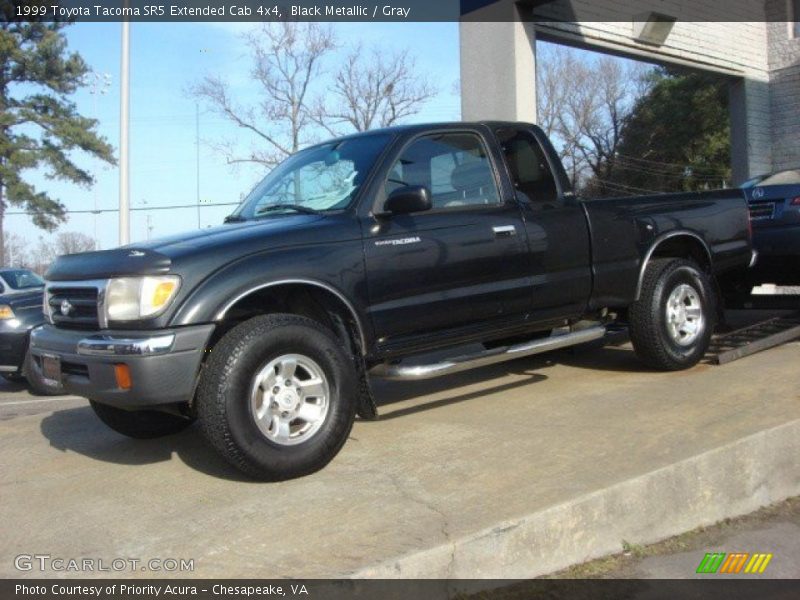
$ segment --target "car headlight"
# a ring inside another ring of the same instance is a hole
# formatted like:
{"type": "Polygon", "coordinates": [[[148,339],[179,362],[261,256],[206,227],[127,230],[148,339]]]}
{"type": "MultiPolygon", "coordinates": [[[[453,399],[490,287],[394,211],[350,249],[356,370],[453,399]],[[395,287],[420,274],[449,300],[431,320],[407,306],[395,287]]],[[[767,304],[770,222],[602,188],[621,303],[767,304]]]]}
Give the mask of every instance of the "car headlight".
{"type": "Polygon", "coordinates": [[[107,318],[111,321],[130,321],[155,316],[164,311],[176,294],[180,285],[180,277],[173,275],[163,276],[131,277],[117,278],[109,280],[106,290],[105,298],[107,318]]]}
{"type": "Polygon", "coordinates": [[[14,313],[10,306],[4,304],[0,304],[0,320],[5,320],[14,319],[15,317],[14,313]]]}

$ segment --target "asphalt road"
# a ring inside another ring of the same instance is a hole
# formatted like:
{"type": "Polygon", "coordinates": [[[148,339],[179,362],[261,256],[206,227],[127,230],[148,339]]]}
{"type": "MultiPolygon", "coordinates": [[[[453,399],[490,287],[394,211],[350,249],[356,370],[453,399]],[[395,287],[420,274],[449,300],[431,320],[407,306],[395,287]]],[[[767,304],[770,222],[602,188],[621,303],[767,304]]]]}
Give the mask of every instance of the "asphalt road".
{"type": "Polygon", "coordinates": [[[0,421],[13,419],[19,417],[48,413],[59,410],[87,405],[87,400],[76,396],[36,396],[30,393],[24,383],[9,382],[4,379],[0,378],[0,421]]]}
{"type": "MultiPolygon", "coordinates": [[[[193,558],[192,573],[157,573],[161,576],[234,577],[324,577],[354,575],[402,576],[443,556],[454,559],[436,572],[455,577],[510,576],[543,573],[527,563],[491,564],[492,556],[514,557],[509,548],[492,547],[484,564],[464,560],[462,541],[487,533],[491,542],[525,518],[611,486],[800,419],[798,356],[800,343],[795,342],[720,367],[704,364],[682,373],[654,373],[640,366],[629,345],[579,349],[523,359],[425,382],[374,382],[383,418],[375,422],[357,422],[343,451],[328,467],[311,476],[277,484],[258,484],[244,478],[208,449],[196,427],[163,439],[134,441],[114,433],[97,420],[85,400],[73,397],[33,397],[20,386],[0,384],[0,577],[54,575],[16,570],[13,559],[20,553],[40,552],[62,557],[193,558]]],[[[736,327],[764,315],[731,315],[736,327]]],[[[121,572],[120,576],[153,575],[148,572],[121,572]]],[[[783,572],[777,556],[773,571],[783,572]]]]}

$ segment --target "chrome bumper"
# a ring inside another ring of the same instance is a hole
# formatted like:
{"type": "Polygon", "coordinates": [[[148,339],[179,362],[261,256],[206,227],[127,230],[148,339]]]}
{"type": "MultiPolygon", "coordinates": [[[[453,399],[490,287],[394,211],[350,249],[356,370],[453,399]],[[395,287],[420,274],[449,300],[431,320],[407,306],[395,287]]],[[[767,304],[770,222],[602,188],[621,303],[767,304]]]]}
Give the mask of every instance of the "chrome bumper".
{"type": "Polygon", "coordinates": [[[168,353],[172,349],[175,339],[174,333],[146,338],[122,338],[106,335],[99,335],[81,339],[77,344],[77,354],[91,356],[150,356],[168,353]]]}
{"type": "Polygon", "coordinates": [[[61,372],[61,382],[66,392],[118,407],[128,409],[140,409],[151,406],[190,402],[193,397],[201,364],[215,326],[211,323],[156,331],[82,331],[57,327],[47,324],[31,330],[30,347],[33,358],[30,366],[42,372],[44,358],[59,358],[61,372]],[[116,377],[116,367],[121,364],[127,365],[132,383],[130,388],[119,387],[116,377]]]}

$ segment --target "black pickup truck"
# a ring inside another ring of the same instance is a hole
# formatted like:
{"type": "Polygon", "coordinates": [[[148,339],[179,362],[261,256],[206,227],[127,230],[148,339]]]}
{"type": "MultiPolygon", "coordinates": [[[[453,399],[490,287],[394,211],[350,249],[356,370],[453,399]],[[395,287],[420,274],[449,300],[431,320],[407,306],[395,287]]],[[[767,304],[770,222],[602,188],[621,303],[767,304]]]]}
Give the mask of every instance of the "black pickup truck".
{"type": "Polygon", "coordinates": [[[47,274],[45,306],[48,323],[32,332],[33,366],[43,378],[89,399],[99,418],[118,432],[141,439],[177,432],[197,418],[212,445],[236,466],[257,479],[276,480],[307,474],[327,465],[346,441],[355,417],[377,418],[368,376],[420,379],[603,338],[610,322],[627,324],[636,353],[652,368],[673,370],[691,367],[703,356],[719,314],[720,286],[747,268],[752,259],[748,212],[741,190],[584,201],[573,194],[553,146],[538,127],[524,123],[482,122],[405,126],[339,138],[300,151],[270,172],[221,227],[104,251],[58,258],[47,274]],[[424,361],[427,352],[449,350],[450,358],[424,361]],[[456,349],[468,344],[480,349],[469,353],[456,349]]]}

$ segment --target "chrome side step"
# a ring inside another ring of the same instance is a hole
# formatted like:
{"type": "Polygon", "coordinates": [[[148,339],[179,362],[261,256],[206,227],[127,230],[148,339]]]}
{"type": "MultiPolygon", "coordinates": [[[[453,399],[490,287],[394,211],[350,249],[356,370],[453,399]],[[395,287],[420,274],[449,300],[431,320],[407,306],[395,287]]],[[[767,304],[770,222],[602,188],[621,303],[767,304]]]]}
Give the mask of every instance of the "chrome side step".
{"type": "Polygon", "coordinates": [[[469,355],[457,356],[437,363],[425,364],[383,363],[371,368],[370,375],[392,380],[422,380],[459,372],[479,367],[580,344],[604,338],[606,331],[605,327],[598,325],[572,332],[538,339],[516,345],[500,347],[469,355]]]}

